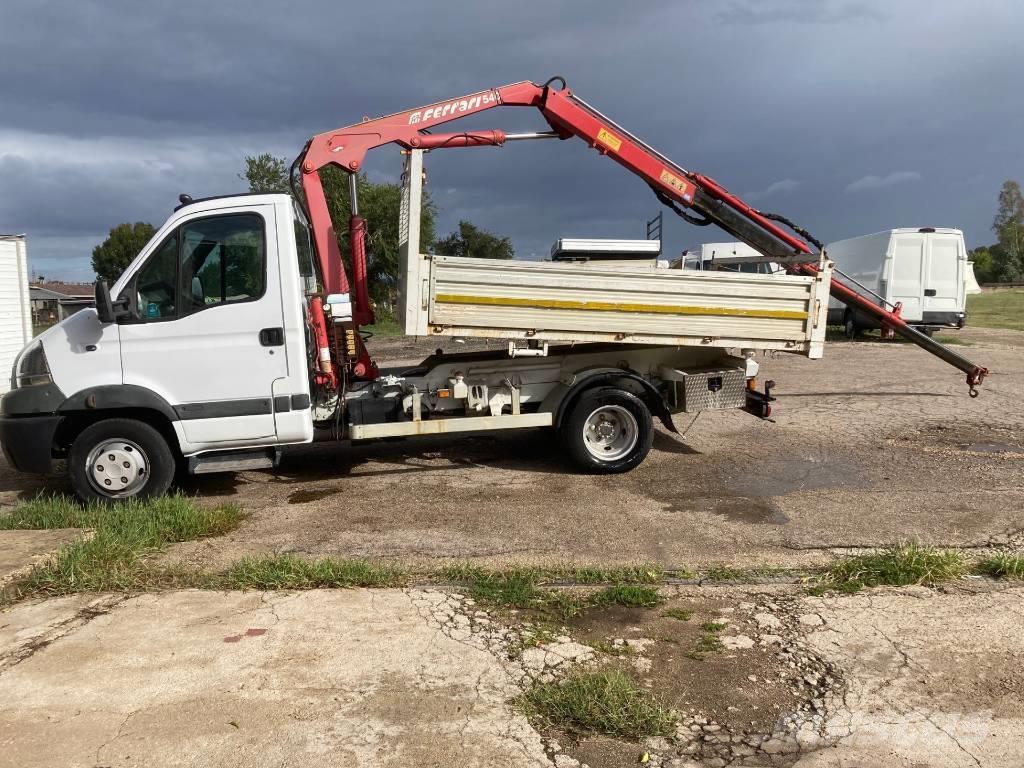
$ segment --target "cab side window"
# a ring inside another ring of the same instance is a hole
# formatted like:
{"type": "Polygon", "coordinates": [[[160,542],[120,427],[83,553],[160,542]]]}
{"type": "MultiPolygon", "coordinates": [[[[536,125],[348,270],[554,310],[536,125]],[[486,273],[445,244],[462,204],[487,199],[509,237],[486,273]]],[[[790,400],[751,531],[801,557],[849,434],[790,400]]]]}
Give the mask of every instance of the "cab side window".
{"type": "Polygon", "coordinates": [[[138,320],[149,322],[180,318],[214,306],[259,299],[264,295],[266,287],[266,243],[264,222],[261,216],[251,213],[207,217],[185,223],[162,242],[135,276],[126,291],[137,310],[138,320]]]}
{"type": "Polygon", "coordinates": [[[258,299],[264,294],[266,281],[265,241],[262,217],[254,214],[236,214],[192,221],[181,227],[181,271],[182,315],[189,314],[217,305],[258,299]]]}

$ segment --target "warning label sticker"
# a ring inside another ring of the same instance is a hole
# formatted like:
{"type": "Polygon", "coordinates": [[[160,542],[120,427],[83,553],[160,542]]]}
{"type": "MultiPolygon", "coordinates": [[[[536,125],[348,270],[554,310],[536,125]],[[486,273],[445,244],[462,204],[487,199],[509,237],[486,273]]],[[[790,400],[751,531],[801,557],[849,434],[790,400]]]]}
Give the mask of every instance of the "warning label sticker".
{"type": "Polygon", "coordinates": [[[599,131],[597,136],[597,140],[612,150],[617,152],[620,148],[622,143],[621,139],[602,127],[599,131]]]}

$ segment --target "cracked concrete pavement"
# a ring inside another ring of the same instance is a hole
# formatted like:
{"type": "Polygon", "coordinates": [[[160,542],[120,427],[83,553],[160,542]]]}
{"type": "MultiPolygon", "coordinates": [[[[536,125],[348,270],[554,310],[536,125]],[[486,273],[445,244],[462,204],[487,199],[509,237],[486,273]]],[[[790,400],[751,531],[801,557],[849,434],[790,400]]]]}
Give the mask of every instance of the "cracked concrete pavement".
{"type": "Polygon", "coordinates": [[[5,663],[0,680],[0,764],[12,766],[227,766],[448,765],[539,766],[548,764],[538,734],[507,703],[519,691],[495,654],[448,637],[425,617],[410,593],[397,590],[353,590],[292,593],[222,593],[189,591],[137,596],[128,599],[83,597],[22,604],[0,616],[0,649],[5,663]]]}
{"type": "MultiPolygon", "coordinates": [[[[558,754],[510,703],[531,682],[595,663],[593,650],[564,636],[516,658],[508,652],[517,635],[467,598],[436,589],[284,592],[172,592],[134,596],[82,596],[21,603],[0,615],[0,730],[0,766],[180,766],[454,765],[525,766],[575,765],[570,755],[558,754]]],[[[796,766],[800,768],[851,768],[859,766],[1018,768],[1024,736],[1023,589],[980,583],[973,589],[885,589],[862,595],[815,598],[781,587],[681,588],[677,594],[690,601],[730,595],[750,617],[747,625],[767,634],[788,626],[798,653],[780,649],[780,657],[828,670],[834,682],[814,688],[824,705],[806,706],[804,715],[782,712],[773,732],[742,744],[732,766],[796,766]]],[[[650,740],[652,766],[723,766],[719,753],[683,751],[684,741],[650,740]]],[[[683,723],[696,721],[728,746],[729,736],[693,712],[683,723]]],[[[754,633],[774,648],[778,636],[754,633]]]]}
{"type": "Polygon", "coordinates": [[[837,742],[798,761],[799,768],[843,768],[866,765],[886,765],[914,768],[922,766],[1016,768],[1024,764],[1024,604],[1024,588],[942,591],[921,589],[887,590],[839,598],[805,598],[804,606],[822,619],[823,625],[807,636],[808,647],[843,671],[847,689],[833,700],[827,727],[837,742]]]}

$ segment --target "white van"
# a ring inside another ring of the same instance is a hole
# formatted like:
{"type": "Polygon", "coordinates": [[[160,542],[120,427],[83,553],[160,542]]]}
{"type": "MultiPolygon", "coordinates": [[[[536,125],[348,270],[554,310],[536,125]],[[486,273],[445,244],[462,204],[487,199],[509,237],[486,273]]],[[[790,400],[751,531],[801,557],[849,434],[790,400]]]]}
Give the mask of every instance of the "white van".
{"type": "MultiPolygon", "coordinates": [[[[968,261],[962,230],[930,227],[894,229],[839,241],[826,246],[826,254],[835,263],[837,270],[856,281],[858,290],[890,305],[902,304],[902,318],[928,334],[939,328],[963,328],[965,321],[965,301],[968,261]]],[[[851,337],[862,329],[878,326],[864,316],[846,308],[842,303],[832,298],[827,319],[830,324],[843,324],[851,337]]]]}

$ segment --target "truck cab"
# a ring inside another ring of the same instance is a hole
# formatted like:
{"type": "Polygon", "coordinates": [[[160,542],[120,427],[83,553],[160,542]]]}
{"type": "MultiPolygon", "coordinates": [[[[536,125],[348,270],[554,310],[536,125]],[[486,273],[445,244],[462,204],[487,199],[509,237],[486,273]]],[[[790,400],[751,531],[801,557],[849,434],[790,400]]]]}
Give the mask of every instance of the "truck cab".
{"type": "MultiPolygon", "coordinates": [[[[244,446],[250,449],[311,441],[313,434],[306,346],[305,289],[316,282],[306,223],[288,195],[240,195],[193,201],[185,199],[109,291],[120,311],[116,322],[102,323],[96,311],[81,311],[42,333],[22,351],[15,364],[11,392],[2,399],[2,444],[13,466],[28,471],[47,471],[52,455],[86,461],[94,469],[88,485],[91,490],[111,489],[127,495],[146,484],[155,466],[144,446],[158,433],[181,457],[244,446]],[[98,442],[93,453],[109,456],[105,464],[93,456],[71,457],[73,442],[86,429],[101,429],[111,416],[136,422],[126,432],[98,442]]],[[[173,473],[173,463],[160,474],[173,473]]]]}

